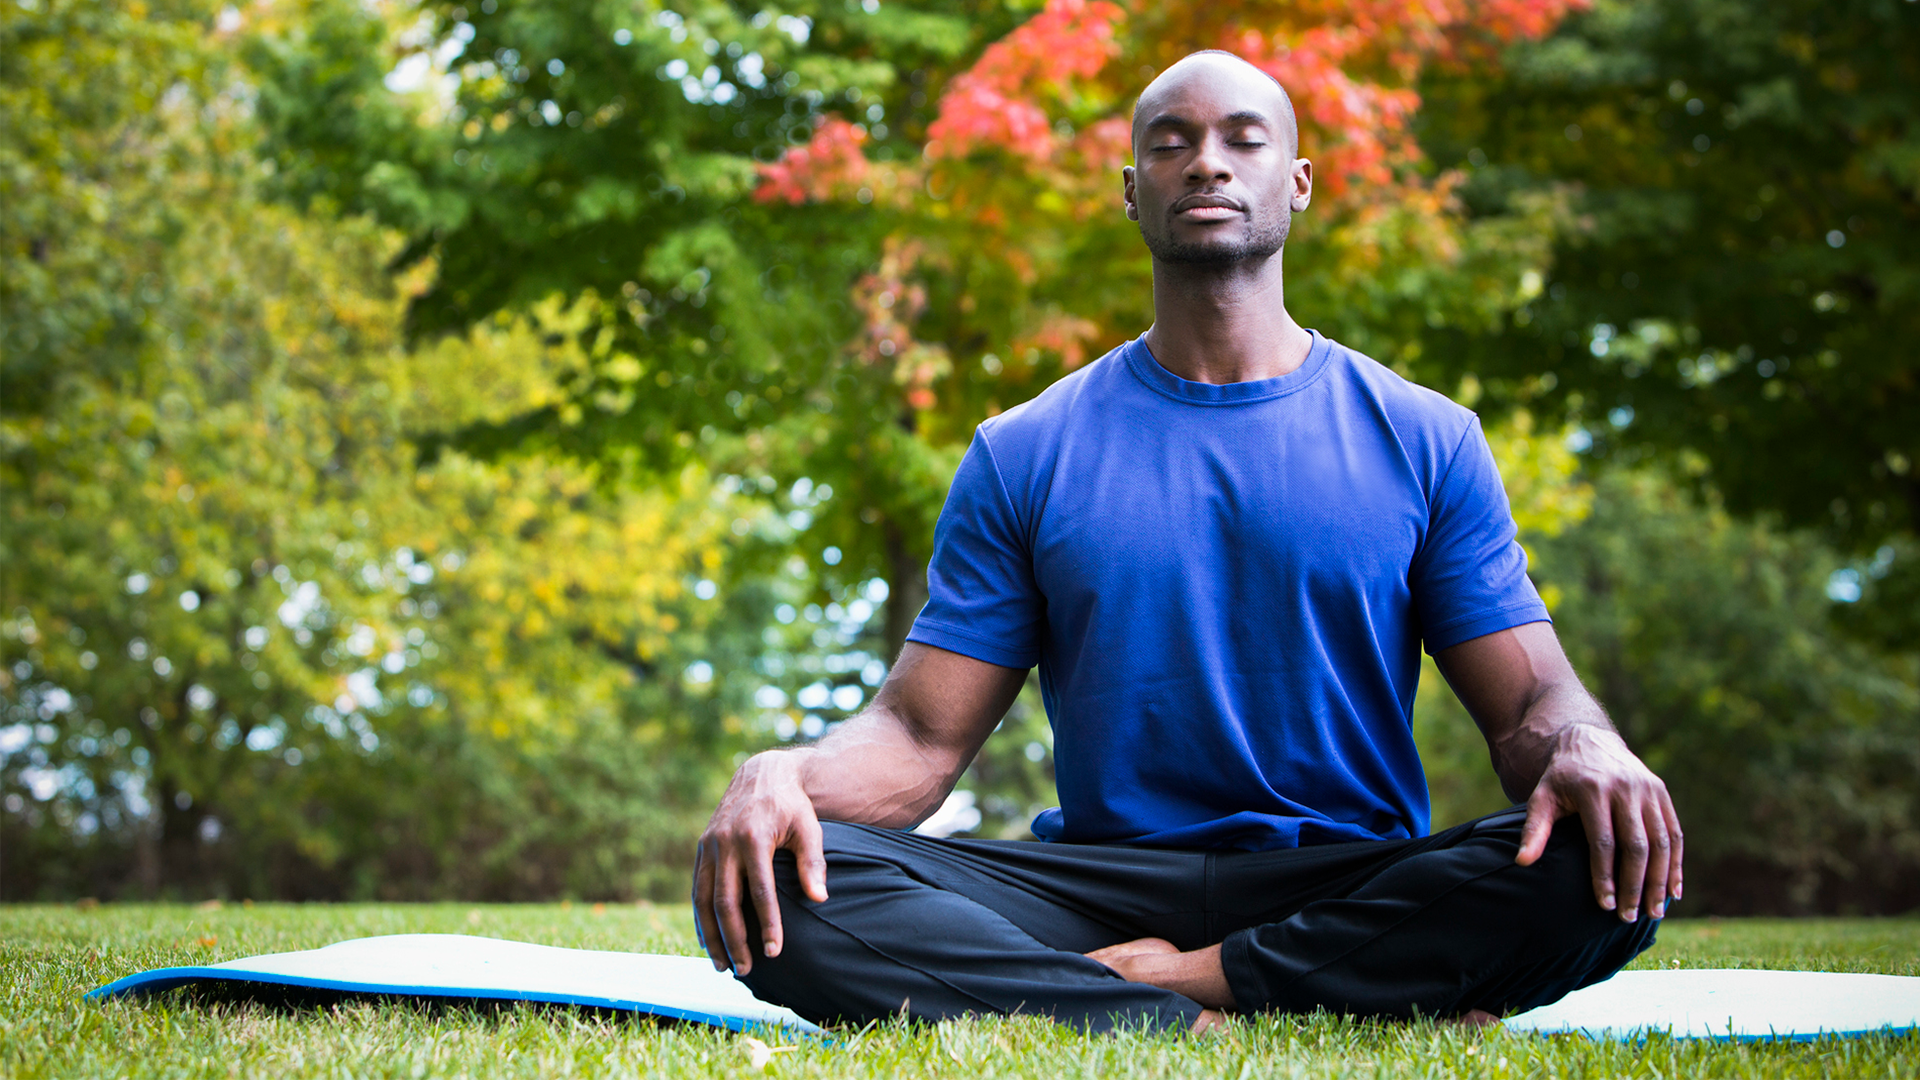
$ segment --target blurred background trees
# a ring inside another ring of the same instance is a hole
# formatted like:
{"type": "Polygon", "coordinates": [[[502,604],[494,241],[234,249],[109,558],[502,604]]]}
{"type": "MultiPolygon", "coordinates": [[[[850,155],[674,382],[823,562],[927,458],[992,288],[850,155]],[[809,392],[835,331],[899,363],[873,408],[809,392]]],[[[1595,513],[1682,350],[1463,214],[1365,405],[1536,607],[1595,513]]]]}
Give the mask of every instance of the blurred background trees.
{"type": "Polygon", "coordinates": [[[1544,191],[1566,191],[1569,211],[1538,293],[1483,334],[1449,326],[1430,329],[1415,376],[1444,381],[1474,374],[1494,408],[1517,404],[1579,424],[1595,461],[1666,461],[1678,481],[1717,491],[1731,510],[1814,529],[1866,563],[1848,625],[1888,646],[1911,648],[1920,633],[1920,558],[1911,541],[1920,519],[1920,369],[1912,344],[1920,330],[1920,285],[1912,255],[1920,226],[1920,123],[1913,107],[1920,76],[1920,16],[1903,0],[1755,4],[1736,0],[1598,1],[1546,40],[1516,43],[1499,72],[1449,71],[1429,81],[1419,127],[1435,164],[1462,172],[1461,197],[1475,221],[1527,213],[1544,191]]]}
{"type": "MultiPolygon", "coordinates": [[[[1561,637],[1632,743],[1669,777],[1689,826],[1690,911],[1900,910],[1920,903],[1920,652],[1916,652],[1913,309],[1915,6],[1897,1],[1765,6],[1722,0],[1146,4],[864,0],[780,8],[715,1],[473,2],[0,0],[0,475],[0,654],[0,896],[677,897],[700,821],[741,753],[818,735],[871,697],[922,601],[930,529],[971,428],[1146,327],[1150,265],[1116,201],[1132,97],[1153,73],[1194,48],[1227,47],[1270,69],[1293,90],[1320,189],[1290,248],[1291,304],[1302,320],[1483,411],[1561,637]]],[[[1025,694],[932,826],[1015,837],[1052,797],[1050,736],[1036,694],[1025,694]]],[[[1416,714],[1439,826],[1503,804],[1472,723],[1430,670],[1416,714]]]]}

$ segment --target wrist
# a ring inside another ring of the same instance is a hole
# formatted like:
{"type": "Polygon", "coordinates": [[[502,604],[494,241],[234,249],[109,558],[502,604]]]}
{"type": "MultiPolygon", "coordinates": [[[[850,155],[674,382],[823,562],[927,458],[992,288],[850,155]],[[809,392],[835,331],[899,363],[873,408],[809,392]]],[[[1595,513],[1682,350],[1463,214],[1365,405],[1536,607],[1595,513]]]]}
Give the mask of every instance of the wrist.
{"type": "Polygon", "coordinates": [[[764,751],[760,756],[767,759],[767,767],[775,771],[781,783],[791,783],[811,798],[814,791],[821,755],[814,747],[797,747],[793,748],[764,751]]]}

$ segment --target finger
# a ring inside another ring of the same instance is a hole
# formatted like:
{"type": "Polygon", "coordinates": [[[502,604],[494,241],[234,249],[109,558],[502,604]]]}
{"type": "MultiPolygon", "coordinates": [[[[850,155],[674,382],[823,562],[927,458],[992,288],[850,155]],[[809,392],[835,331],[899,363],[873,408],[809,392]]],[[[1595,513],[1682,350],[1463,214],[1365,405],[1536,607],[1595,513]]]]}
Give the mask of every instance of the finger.
{"type": "Polygon", "coordinates": [[[1616,912],[1623,921],[1632,922],[1639,918],[1649,859],[1649,851],[1645,820],[1640,808],[1624,797],[1609,798],[1616,816],[1616,839],[1619,864],[1617,875],[1619,894],[1616,912]]]}
{"type": "Polygon", "coordinates": [[[1681,899],[1683,894],[1683,868],[1684,838],[1675,807],[1663,784],[1659,802],[1661,812],[1665,820],[1670,840],[1669,862],[1670,866],[1668,892],[1671,899],[1681,899]]]}
{"type": "Polygon", "coordinates": [[[1515,860],[1518,865],[1525,866],[1531,865],[1543,855],[1554,824],[1560,814],[1560,803],[1548,786],[1543,782],[1537,786],[1529,800],[1519,848],[1515,860]]]}
{"type": "Polygon", "coordinates": [[[747,941],[747,933],[741,908],[741,890],[742,866],[732,850],[723,847],[720,864],[716,869],[716,899],[714,908],[726,954],[735,973],[743,975],[751,969],[751,956],[747,941]]]}
{"type": "Polygon", "coordinates": [[[1671,866],[1670,860],[1671,844],[1665,819],[1657,800],[1647,800],[1641,809],[1648,846],[1648,855],[1643,896],[1644,910],[1649,917],[1657,919],[1664,916],[1668,893],[1668,883],[1671,866]]]}
{"type": "Polygon", "coordinates": [[[799,877],[803,890],[810,899],[817,903],[826,901],[828,897],[826,882],[826,862],[824,858],[822,828],[809,803],[793,825],[791,847],[795,853],[799,877]]]}
{"type": "MultiPolygon", "coordinates": [[[[770,958],[779,955],[783,944],[783,931],[772,863],[773,847],[757,844],[750,853],[745,865],[749,893],[761,928],[764,955],[770,958]]],[[[741,953],[735,954],[747,958],[747,966],[740,969],[743,974],[750,966],[750,958],[743,936],[741,953]]]]}
{"type": "Polygon", "coordinates": [[[1615,865],[1615,841],[1612,817],[1605,809],[1589,800],[1582,803],[1579,811],[1589,840],[1590,870],[1596,901],[1604,910],[1616,910],[1614,873],[1615,865]]]}
{"type": "Polygon", "coordinates": [[[725,971],[729,965],[723,948],[719,925],[714,915],[713,906],[715,895],[715,860],[709,849],[710,842],[703,838],[702,842],[697,846],[694,889],[694,908],[699,938],[718,971],[725,971]]]}

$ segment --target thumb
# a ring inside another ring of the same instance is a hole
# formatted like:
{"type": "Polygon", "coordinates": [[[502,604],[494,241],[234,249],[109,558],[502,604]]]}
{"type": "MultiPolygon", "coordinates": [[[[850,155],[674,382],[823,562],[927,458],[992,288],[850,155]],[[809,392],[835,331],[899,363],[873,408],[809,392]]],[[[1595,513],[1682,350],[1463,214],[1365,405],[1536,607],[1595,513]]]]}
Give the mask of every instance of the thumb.
{"type": "Polygon", "coordinates": [[[1555,821],[1560,817],[1558,800],[1544,781],[1535,788],[1528,802],[1527,813],[1515,862],[1522,866],[1532,865],[1543,855],[1555,821]]]}

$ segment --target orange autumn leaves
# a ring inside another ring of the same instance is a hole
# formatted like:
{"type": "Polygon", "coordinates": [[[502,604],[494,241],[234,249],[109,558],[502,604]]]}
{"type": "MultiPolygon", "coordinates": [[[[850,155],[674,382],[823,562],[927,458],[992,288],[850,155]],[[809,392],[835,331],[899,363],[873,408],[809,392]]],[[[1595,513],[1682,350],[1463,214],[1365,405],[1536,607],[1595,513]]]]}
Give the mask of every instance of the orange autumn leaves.
{"type": "MultiPolygon", "coordinates": [[[[1487,46],[1542,35],[1589,0],[1343,0],[1339,2],[1148,5],[1107,0],[1051,0],[1040,13],[991,46],[947,86],[922,150],[926,162],[959,161],[977,153],[1008,157],[1042,169],[1125,159],[1130,103],[1147,76],[1193,50],[1218,47],[1241,55],[1279,79],[1296,99],[1305,152],[1314,157],[1325,194],[1340,199],[1355,189],[1390,187],[1419,156],[1409,128],[1420,97],[1411,87],[1425,66],[1483,56],[1487,46]]],[[[864,130],[833,118],[819,129],[810,143],[761,168],[760,199],[792,202],[848,197],[865,179],[864,130]]]]}
{"type": "Polygon", "coordinates": [[[789,150],[779,160],[759,166],[760,183],[754,197],[763,202],[782,201],[797,205],[805,202],[857,196],[859,190],[867,187],[874,168],[860,147],[869,138],[866,130],[838,116],[829,116],[806,144],[789,150]]]}
{"type": "Polygon", "coordinates": [[[1101,0],[1052,0],[1040,13],[988,48],[971,68],[955,78],[944,93],[938,118],[929,127],[925,155],[930,160],[964,157],[978,147],[987,147],[1022,158],[1043,159],[1053,155],[1056,141],[1053,123],[1042,103],[1044,93],[1056,94],[1077,82],[1093,79],[1124,51],[1118,32],[1128,14],[1119,4],[1101,0]]]}

